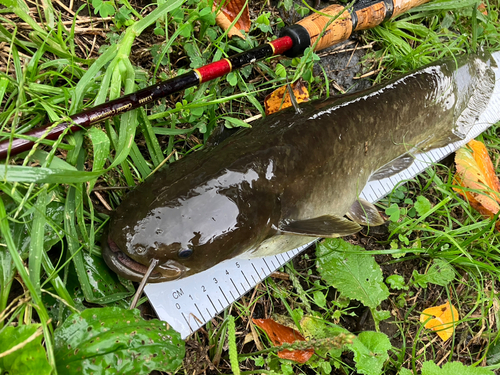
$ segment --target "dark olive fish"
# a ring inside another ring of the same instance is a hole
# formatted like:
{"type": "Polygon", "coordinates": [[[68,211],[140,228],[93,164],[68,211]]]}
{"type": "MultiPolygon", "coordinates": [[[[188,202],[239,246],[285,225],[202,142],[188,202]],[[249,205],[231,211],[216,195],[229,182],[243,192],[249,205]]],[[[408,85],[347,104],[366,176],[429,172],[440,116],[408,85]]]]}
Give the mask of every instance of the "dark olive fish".
{"type": "Polygon", "coordinates": [[[347,236],[360,230],[360,225],[377,225],[383,222],[373,205],[357,198],[369,179],[381,179],[408,167],[416,154],[463,138],[487,104],[495,84],[495,76],[490,66],[493,60],[488,56],[450,60],[434,64],[383,85],[374,87],[364,92],[301,104],[301,113],[288,109],[264,119],[250,129],[242,129],[231,137],[184,158],[157,173],[127,195],[112,217],[108,232],[103,239],[103,256],[109,266],[120,275],[131,280],[140,280],[152,259],[159,259],[159,264],[148,281],[159,282],[181,278],[203,271],[227,259],[238,257],[259,257],[288,251],[319,237],[347,236]]]}

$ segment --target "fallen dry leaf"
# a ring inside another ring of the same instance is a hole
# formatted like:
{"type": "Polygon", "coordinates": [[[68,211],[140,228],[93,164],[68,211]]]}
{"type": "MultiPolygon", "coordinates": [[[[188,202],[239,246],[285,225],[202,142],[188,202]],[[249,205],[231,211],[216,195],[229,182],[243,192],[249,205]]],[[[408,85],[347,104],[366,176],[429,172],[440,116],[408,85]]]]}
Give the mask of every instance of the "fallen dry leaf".
{"type": "MultiPolygon", "coordinates": [[[[266,332],[273,344],[273,345],[278,346],[282,345],[286,343],[290,344],[299,341],[305,341],[305,339],[298,331],[278,323],[271,319],[252,319],[255,324],[266,332]]],[[[292,360],[301,363],[306,363],[314,353],[314,349],[292,350],[285,349],[277,353],[280,358],[292,360]]]]}
{"type": "MultiPolygon", "coordinates": [[[[455,159],[457,170],[455,177],[456,184],[465,188],[456,187],[453,189],[466,198],[472,207],[478,211],[486,218],[492,218],[500,209],[500,182],[495,174],[494,168],[485,146],[482,142],[472,140],[466,146],[459,149],[456,153],[455,159]]],[[[500,231],[500,223],[496,222],[496,229],[500,231]]]]}
{"type": "MultiPolygon", "coordinates": [[[[265,106],[265,111],[266,115],[268,115],[289,107],[292,105],[288,91],[286,85],[277,89],[270,94],[266,97],[264,102],[265,106]]],[[[292,84],[291,87],[296,99],[297,103],[305,102],[309,100],[309,94],[307,89],[305,85],[300,80],[292,84]]]]}
{"type": "Polygon", "coordinates": [[[448,340],[453,334],[455,325],[459,319],[459,315],[457,310],[449,301],[442,305],[429,308],[424,310],[420,316],[420,322],[425,323],[424,327],[432,330],[436,332],[440,338],[444,341],[448,340]],[[434,317],[432,319],[428,320],[430,317],[434,317]]]}
{"type": "Polygon", "coordinates": [[[216,12],[222,2],[222,6],[216,16],[216,24],[225,31],[229,29],[228,34],[229,37],[237,36],[245,40],[244,34],[240,30],[247,32],[250,30],[251,22],[249,16],[249,12],[248,5],[245,0],[231,0],[225,1],[215,0],[213,4],[212,10],[216,12]],[[238,15],[243,10],[243,12],[232,28],[229,28],[238,15]]]}

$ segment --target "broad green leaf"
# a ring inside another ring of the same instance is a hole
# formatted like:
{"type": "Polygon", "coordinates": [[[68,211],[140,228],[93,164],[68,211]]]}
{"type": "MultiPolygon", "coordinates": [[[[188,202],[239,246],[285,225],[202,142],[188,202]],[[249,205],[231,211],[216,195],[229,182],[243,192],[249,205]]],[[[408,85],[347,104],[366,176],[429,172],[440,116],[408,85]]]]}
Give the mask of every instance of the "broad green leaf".
{"type": "Polygon", "coordinates": [[[377,323],[384,320],[389,319],[391,315],[390,311],[384,310],[378,310],[372,309],[371,311],[374,319],[377,323]]]}
{"type": "Polygon", "coordinates": [[[386,283],[388,283],[392,289],[403,290],[408,290],[409,287],[405,284],[404,277],[400,275],[392,275],[386,278],[386,283]]]}
{"type": "Polygon", "coordinates": [[[389,215],[391,222],[396,222],[399,220],[400,216],[400,210],[397,204],[395,202],[385,209],[386,216],[387,215],[389,215]]]}
{"type": "Polygon", "coordinates": [[[345,297],[358,300],[365,305],[373,309],[389,296],[389,292],[387,287],[383,281],[382,271],[372,256],[362,248],[358,246],[354,246],[347,242],[340,239],[328,239],[318,245],[316,249],[317,261],[316,265],[323,279],[330,285],[339,290],[345,297]]]}
{"type": "Polygon", "coordinates": [[[313,298],[315,303],[320,307],[326,308],[327,301],[326,297],[324,293],[320,291],[314,291],[313,294],[313,298]]]}
{"type": "Polygon", "coordinates": [[[452,266],[447,262],[441,259],[435,259],[433,265],[429,269],[426,274],[420,274],[414,269],[412,276],[414,278],[414,282],[423,288],[427,288],[427,283],[432,283],[437,285],[444,286],[448,285],[455,278],[455,274],[452,266]]]}
{"type": "Polygon", "coordinates": [[[282,78],[285,78],[287,73],[286,72],[286,68],[281,64],[277,64],[275,69],[276,75],[282,78]]]}
{"type": "Polygon", "coordinates": [[[441,367],[441,368],[433,362],[427,361],[423,363],[421,375],[477,375],[494,375],[493,371],[488,370],[483,368],[471,367],[466,366],[459,362],[448,362],[441,367]]]}
{"type": "Polygon", "coordinates": [[[385,361],[389,358],[388,351],[392,346],[388,337],[384,333],[368,331],[366,331],[359,334],[358,336],[350,346],[354,353],[354,360],[356,363],[356,369],[358,373],[369,375],[377,375],[382,374],[382,368],[385,361]]]}
{"type": "Polygon", "coordinates": [[[93,299],[88,301],[90,302],[106,304],[120,300],[133,294],[133,290],[127,290],[119,281],[117,275],[106,266],[103,259],[99,257],[82,251],[83,257],[84,267],[88,283],[89,283],[92,289],[92,293],[93,299]]]}
{"type": "Polygon", "coordinates": [[[423,196],[418,196],[414,206],[419,216],[422,216],[432,209],[432,205],[428,199],[423,196]]]}
{"type": "Polygon", "coordinates": [[[42,337],[40,324],[33,324],[31,325],[23,325],[16,327],[8,326],[0,334],[0,354],[5,352],[17,345],[23,343],[31,338],[33,339],[20,348],[5,356],[0,358],[0,374],[8,373],[12,375],[23,374],[34,374],[41,375],[50,374],[52,370],[47,360],[45,350],[41,344],[42,337]]]}
{"type": "Polygon", "coordinates": [[[79,314],[73,314],[59,327],[54,331],[55,347],[55,355],[58,373],[67,375],[78,374],[92,370],[92,374],[148,374],[153,370],[174,372],[181,364],[185,354],[184,344],[178,333],[167,327],[167,323],[155,319],[147,321],[141,318],[139,310],[126,310],[114,307],[88,309],[79,314]]]}
{"type": "MultiPolygon", "coordinates": [[[[246,123],[243,121],[242,120],[227,116],[225,116],[221,117],[233,126],[238,127],[252,127],[247,123],[246,123]]],[[[227,122],[226,125],[227,127],[227,122]]]]}
{"type": "Polygon", "coordinates": [[[228,81],[231,86],[236,86],[238,82],[238,76],[233,71],[226,76],[226,80],[228,81]]]}
{"type": "Polygon", "coordinates": [[[489,346],[487,354],[487,358],[486,363],[491,366],[492,365],[498,365],[500,362],[500,342],[497,341],[489,346]]]}
{"type": "Polygon", "coordinates": [[[410,370],[405,368],[401,368],[399,372],[399,375],[414,375],[414,373],[410,370]]]}

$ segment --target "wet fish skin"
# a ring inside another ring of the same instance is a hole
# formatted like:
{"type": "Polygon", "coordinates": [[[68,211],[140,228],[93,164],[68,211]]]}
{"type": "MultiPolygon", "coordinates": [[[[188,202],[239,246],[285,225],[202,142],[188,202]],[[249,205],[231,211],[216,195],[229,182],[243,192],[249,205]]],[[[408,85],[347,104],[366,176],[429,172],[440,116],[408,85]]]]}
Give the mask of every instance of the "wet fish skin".
{"type": "Polygon", "coordinates": [[[463,138],[487,104],[495,83],[495,75],[489,67],[493,60],[487,55],[437,63],[380,86],[358,93],[302,104],[300,115],[289,109],[267,117],[249,129],[243,129],[220,143],[192,154],[158,172],[127,195],[112,217],[108,233],[102,243],[104,259],[115,272],[128,279],[139,280],[152,259],[159,259],[161,264],[150,278],[151,282],[166,281],[198,273],[229,258],[263,256],[287,251],[306,243],[318,236],[333,236],[348,233],[350,224],[342,221],[371,176],[385,166],[404,155],[415,154],[463,138]],[[288,234],[291,228],[305,228],[305,221],[319,217],[318,233],[304,230],[302,235],[288,234]]]}

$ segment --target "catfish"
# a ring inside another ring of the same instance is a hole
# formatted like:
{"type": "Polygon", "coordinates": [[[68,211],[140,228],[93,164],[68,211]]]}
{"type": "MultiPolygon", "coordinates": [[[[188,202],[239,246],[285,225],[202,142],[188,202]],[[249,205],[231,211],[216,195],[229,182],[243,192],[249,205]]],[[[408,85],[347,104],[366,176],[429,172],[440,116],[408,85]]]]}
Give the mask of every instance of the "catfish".
{"type": "Polygon", "coordinates": [[[409,167],[418,154],[464,138],[486,107],[495,85],[494,60],[489,54],[469,56],[437,62],[411,73],[364,91],[301,104],[300,111],[290,108],[269,116],[249,128],[243,128],[227,139],[213,140],[201,150],[187,156],[160,170],[128,194],[111,217],[108,230],[101,241],[104,258],[109,267],[122,277],[135,281],[141,280],[153,259],[160,261],[149,278],[148,282],[163,282],[193,275],[228,259],[261,257],[288,251],[320,237],[328,238],[355,234],[364,225],[378,226],[384,222],[374,205],[359,198],[359,194],[369,180],[383,179],[409,167]]]}

